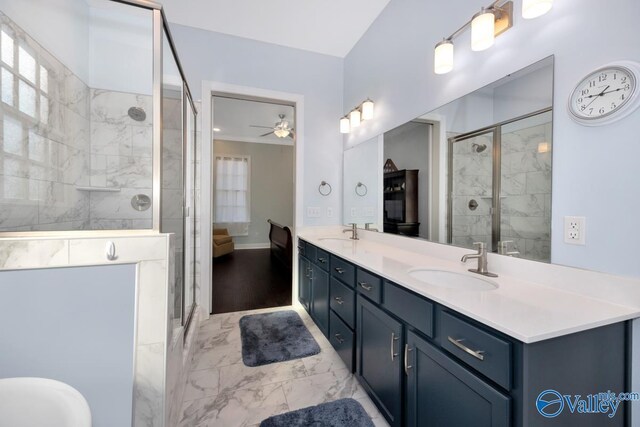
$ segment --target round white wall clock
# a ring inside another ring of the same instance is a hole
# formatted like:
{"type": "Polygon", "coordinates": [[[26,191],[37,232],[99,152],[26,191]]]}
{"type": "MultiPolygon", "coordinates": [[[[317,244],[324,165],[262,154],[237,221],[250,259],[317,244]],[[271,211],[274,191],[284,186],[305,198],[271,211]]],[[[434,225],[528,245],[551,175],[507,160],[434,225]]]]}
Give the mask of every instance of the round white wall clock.
{"type": "Polygon", "coordinates": [[[593,126],[611,123],[621,119],[627,116],[640,106],[640,64],[632,61],[620,61],[608,64],[594,71],[580,81],[571,94],[569,100],[568,109],[573,120],[584,125],[593,126]]]}

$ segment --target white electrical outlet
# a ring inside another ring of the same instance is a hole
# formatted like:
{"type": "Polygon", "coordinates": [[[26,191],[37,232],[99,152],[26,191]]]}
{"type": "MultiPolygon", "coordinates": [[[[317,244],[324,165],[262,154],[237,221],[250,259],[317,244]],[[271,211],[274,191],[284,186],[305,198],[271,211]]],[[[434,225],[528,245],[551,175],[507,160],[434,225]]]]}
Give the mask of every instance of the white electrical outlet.
{"type": "Polygon", "coordinates": [[[317,218],[321,217],[321,209],[318,207],[308,207],[307,210],[307,217],[312,218],[317,218]]]}
{"type": "Polygon", "coordinates": [[[329,218],[333,217],[333,208],[331,207],[327,207],[326,214],[327,217],[329,218]]]}
{"type": "Polygon", "coordinates": [[[586,217],[570,216],[564,216],[564,242],[569,244],[580,245],[586,245],[586,217]]]}

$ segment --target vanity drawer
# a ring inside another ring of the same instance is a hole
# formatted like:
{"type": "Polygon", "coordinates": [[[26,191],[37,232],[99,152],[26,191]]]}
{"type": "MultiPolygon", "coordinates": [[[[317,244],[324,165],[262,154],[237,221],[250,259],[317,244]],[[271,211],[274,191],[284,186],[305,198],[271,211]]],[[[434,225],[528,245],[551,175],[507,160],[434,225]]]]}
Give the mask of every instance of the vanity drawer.
{"type": "Polygon", "coordinates": [[[330,308],[336,312],[352,330],[355,324],[355,291],[343,284],[335,278],[331,278],[330,297],[330,308]]]}
{"type": "Polygon", "coordinates": [[[460,318],[448,312],[441,311],[439,321],[440,340],[443,348],[478,371],[508,390],[511,386],[511,346],[509,342],[483,330],[460,318]]]}
{"type": "Polygon", "coordinates": [[[422,333],[431,338],[433,337],[434,315],[434,305],[425,299],[406,290],[390,282],[385,282],[383,290],[383,306],[398,317],[403,320],[422,333]]]}
{"type": "Polygon", "coordinates": [[[357,273],[356,287],[359,293],[365,296],[373,301],[377,303],[381,303],[382,286],[382,282],[380,278],[362,269],[358,268],[357,273]]]}
{"type": "Polygon", "coordinates": [[[315,248],[315,257],[311,259],[315,264],[322,268],[323,270],[328,271],[329,269],[330,258],[329,253],[319,248],[315,248]]]}
{"type": "Polygon", "coordinates": [[[332,311],[330,314],[330,342],[336,351],[352,373],[354,370],[354,334],[344,322],[332,311]]]}
{"type": "Polygon", "coordinates": [[[338,257],[331,255],[331,275],[339,279],[343,283],[352,287],[355,285],[355,266],[352,264],[338,257]]]}

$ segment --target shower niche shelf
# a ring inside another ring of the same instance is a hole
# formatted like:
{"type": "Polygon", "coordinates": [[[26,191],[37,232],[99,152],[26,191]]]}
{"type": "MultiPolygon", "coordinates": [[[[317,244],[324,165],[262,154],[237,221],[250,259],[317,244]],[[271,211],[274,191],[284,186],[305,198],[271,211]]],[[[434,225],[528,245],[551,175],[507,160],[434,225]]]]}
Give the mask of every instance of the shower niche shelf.
{"type": "Polygon", "coordinates": [[[82,186],[76,186],[76,190],[78,191],[97,192],[120,192],[121,190],[120,188],[108,187],[104,187],[82,186]]]}

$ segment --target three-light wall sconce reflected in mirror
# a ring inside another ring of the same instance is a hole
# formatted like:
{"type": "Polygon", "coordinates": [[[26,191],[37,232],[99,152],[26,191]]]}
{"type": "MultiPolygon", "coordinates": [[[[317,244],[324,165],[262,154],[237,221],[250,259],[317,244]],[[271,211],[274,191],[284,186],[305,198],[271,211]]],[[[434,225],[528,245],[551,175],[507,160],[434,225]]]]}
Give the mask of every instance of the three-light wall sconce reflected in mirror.
{"type": "Polygon", "coordinates": [[[367,99],[358,106],[352,110],[340,120],[340,132],[347,135],[353,129],[359,127],[362,121],[370,120],[373,119],[374,113],[374,103],[371,99],[367,99]]]}
{"type": "MultiPolygon", "coordinates": [[[[513,1],[496,0],[491,5],[483,8],[461,27],[448,37],[436,44],[434,52],[434,73],[439,74],[446,74],[453,70],[454,64],[454,47],[453,40],[471,26],[471,48],[474,52],[488,49],[494,44],[495,38],[513,26],[513,1]]],[[[552,8],[553,0],[522,0],[522,16],[526,19],[532,19],[544,15],[552,8]]]]}

